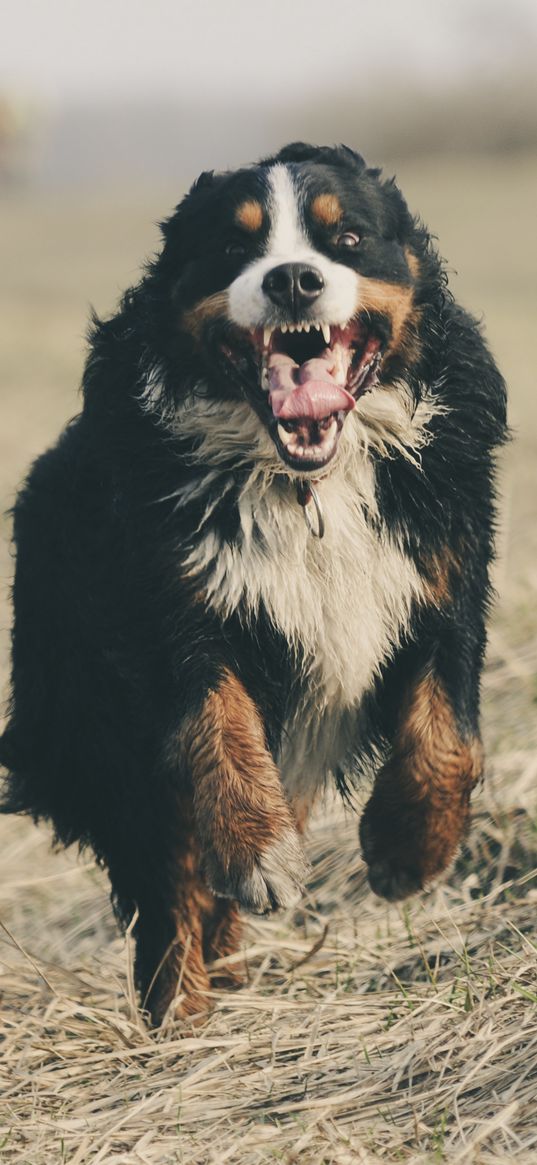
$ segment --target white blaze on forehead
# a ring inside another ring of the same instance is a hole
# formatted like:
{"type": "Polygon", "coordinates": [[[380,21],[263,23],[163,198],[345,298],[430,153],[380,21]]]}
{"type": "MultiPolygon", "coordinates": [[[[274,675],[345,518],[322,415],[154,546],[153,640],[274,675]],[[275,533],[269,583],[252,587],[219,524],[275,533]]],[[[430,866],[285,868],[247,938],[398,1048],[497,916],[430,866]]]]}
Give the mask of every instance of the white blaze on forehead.
{"type": "Polygon", "coordinates": [[[262,287],[265,276],[272,268],[284,263],[303,262],[317,269],[324,279],[324,290],[306,314],[312,319],[342,326],[353,316],[357,308],[359,279],[356,273],[341,263],[335,262],[314,248],[301,220],[298,196],[289,168],[282,164],[276,164],[269,172],[268,180],[270,188],[269,211],[271,224],[264,256],[255,260],[234,280],[229,289],[229,307],[231,319],[240,326],[250,328],[283,322],[281,310],[276,307],[264,292],[262,287]]]}
{"type": "Polygon", "coordinates": [[[301,224],[296,192],[288,168],[282,164],[277,164],[270,172],[269,180],[271,189],[270,206],[271,229],[269,235],[267,249],[267,257],[271,257],[275,262],[281,257],[282,261],[300,260],[304,256],[311,257],[311,248],[301,224]]]}

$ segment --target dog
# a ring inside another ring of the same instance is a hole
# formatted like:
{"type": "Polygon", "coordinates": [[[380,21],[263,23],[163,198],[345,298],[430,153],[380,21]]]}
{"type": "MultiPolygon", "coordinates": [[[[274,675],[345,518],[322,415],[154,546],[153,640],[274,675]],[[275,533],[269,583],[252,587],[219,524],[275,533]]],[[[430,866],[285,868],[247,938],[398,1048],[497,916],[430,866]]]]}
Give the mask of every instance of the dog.
{"type": "Polygon", "coordinates": [[[52,821],[57,842],[89,845],[109,874],[117,916],[124,925],[136,915],[136,975],[142,1005],[157,1025],[172,1006],[188,1017],[208,1008],[211,961],[228,957],[240,945],[240,908],[262,914],[296,903],[307,871],[301,839],[311,807],[330,779],[346,791],[365,773],[375,778],[359,831],[371,888],[390,901],[416,892],[447,868],[468,828],[470,795],[484,768],[479,731],[479,698],[495,520],[495,453],[506,437],[505,385],[474,319],[454,301],[430,234],[409,211],[397,185],[350,149],[294,143],[252,167],[202,175],[163,226],[163,247],[110,320],[93,318],[80,414],[33,467],[13,510],[16,564],[10,712],[0,751],[7,774],[3,810],[52,821]]]}

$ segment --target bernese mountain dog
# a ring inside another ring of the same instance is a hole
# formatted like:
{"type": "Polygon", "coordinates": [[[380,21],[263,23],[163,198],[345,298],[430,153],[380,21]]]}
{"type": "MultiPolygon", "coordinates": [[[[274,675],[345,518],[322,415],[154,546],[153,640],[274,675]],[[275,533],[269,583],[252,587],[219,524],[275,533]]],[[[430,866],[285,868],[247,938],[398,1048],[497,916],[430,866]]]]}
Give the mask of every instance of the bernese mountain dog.
{"type": "Polygon", "coordinates": [[[506,437],[504,384],[475,320],[454,301],[429,232],[409,211],[397,185],[347,147],[321,148],[296,142],[258,164],[233,172],[203,173],[163,227],[163,247],[110,320],[93,319],[81,412],[33,467],[16,503],[12,698],[0,755],[7,772],[4,809],[52,821],[57,841],[90,845],[109,873],[117,916],[123,924],[135,917],[136,972],[142,1005],[159,1024],[172,1003],[181,1015],[199,1013],[208,1007],[211,962],[235,952],[240,942],[240,908],[262,914],[296,902],[308,870],[300,841],[310,808],[330,779],[346,790],[366,772],[375,776],[359,832],[372,890],[392,901],[417,891],[447,867],[468,827],[470,795],[483,770],[478,707],[494,532],[494,452],[506,437]]]}

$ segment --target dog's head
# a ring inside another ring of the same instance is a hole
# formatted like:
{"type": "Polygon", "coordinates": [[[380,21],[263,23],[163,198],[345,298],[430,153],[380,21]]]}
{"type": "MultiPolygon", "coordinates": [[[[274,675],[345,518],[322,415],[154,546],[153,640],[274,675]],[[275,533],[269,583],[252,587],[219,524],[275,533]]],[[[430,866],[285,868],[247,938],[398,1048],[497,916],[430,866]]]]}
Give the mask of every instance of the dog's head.
{"type": "Polygon", "coordinates": [[[210,398],[244,399],[267,431],[286,469],[304,474],[325,469],[336,453],[340,435],[358,401],[380,385],[393,384],[419,361],[423,238],[394,183],[381,180],[379,171],[368,169],[362,159],[347,148],[327,149],[297,144],[249,169],[201,177],[163,228],[166,242],[159,269],[172,284],[173,315],[179,343],[188,346],[190,364],[210,398]]]}

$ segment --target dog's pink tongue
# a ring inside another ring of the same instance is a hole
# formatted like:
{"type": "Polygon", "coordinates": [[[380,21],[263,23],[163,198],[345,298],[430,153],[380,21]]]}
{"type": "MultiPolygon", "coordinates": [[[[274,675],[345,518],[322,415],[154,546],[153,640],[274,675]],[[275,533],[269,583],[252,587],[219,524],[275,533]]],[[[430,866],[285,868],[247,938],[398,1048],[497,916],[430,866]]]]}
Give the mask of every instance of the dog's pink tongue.
{"type": "Polygon", "coordinates": [[[286,420],[293,420],[303,418],[319,421],[338,411],[350,411],[355,406],[355,399],[351,394],[337,384],[333,376],[333,356],[328,347],[325,353],[300,365],[296,364],[291,357],[283,353],[274,353],[270,356],[268,364],[269,384],[269,398],[274,416],[286,420]]]}

